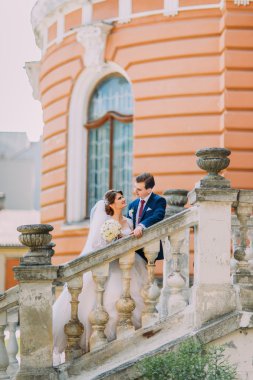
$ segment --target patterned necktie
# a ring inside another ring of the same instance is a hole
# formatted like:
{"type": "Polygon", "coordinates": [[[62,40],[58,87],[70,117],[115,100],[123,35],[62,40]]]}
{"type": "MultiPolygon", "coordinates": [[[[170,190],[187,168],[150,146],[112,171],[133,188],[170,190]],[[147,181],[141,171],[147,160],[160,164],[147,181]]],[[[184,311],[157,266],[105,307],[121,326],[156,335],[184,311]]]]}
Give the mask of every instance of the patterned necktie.
{"type": "Polygon", "coordinates": [[[140,222],[142,215],[144,207],[145,202],[146,201],[142,199],[140,202],[141,202],[141,205],[139,211],[138,219],[138,223],[140,223],[140,222]]]}

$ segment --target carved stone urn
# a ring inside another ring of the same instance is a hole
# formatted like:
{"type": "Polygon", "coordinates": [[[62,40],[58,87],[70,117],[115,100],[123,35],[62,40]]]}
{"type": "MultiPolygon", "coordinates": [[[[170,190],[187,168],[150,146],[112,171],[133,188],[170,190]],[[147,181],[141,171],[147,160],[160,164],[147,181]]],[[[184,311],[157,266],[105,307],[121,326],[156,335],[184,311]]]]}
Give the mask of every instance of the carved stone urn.
{"type": "Polygon", "coordinates": [[[166,212],[165,217],[169,217],[178,213],[184,210],[184,208],[187,202],[187,198],[188,190],[180,189],[168,189],[162,194],[166,198],[167,204],[166,212]]]}
{"type": "Polygon", "coordinates": [[[229,166],[230,160],[228,157],[231,153],[231,151],[225,148],[207,148],[196,151],[196,156],[198,157],[197,161],[197,165],[202,169],[209,173],[202,179],[201,179],[200,183],[200,187],[226,188],[230,186],[230,181],[226,179],[218,173],[222,170],[226,169],[229,166]]]}
{"type": "Polygon", "coordinates": [[[31,225],[23,225],[18,227],[17,230],[22,233],[19,237],[20,242],[25,246],[29,247],[29,251],[21,258],[20,265],[51,265],[51,257],[53,256],[54,252],[53,248],[55,244],[51,242],[52,236],[49,232],[53,230],[53,228],[51,225],[43,224],[35,224],[31,225]]]}

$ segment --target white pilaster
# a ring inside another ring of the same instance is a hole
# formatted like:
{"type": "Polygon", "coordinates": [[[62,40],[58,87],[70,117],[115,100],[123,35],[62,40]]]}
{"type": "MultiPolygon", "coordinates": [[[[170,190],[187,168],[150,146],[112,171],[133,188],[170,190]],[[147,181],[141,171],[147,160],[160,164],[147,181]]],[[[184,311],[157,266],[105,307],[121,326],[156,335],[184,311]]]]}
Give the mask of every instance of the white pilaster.
{"type": "Polygon", "coordinates": [[[56,42],[59,43],[63,40],[64,35],[65,19],[64,13],[61,11],[59,11],[57,15],[57,33],[56,42]]]}
{"type": "Polygon", "coordinates": [[[130,21],[131,20],[132,8],[132,0],[119,0],[119,23],[126,23],[130,21]]]}
{"type": "Polygon", "coordinates": [[[91,2],[90,1],[86,1],[83,5],[82,10],[82,24],[84,25],[88,25],[92,23],[93,11],[93,7],[91,2]]]}
{"type": "Polygon", "coordinates": [[[167,16],[174,16],[178,14],[179,8],[179,0],[164,0],[164,15],[167,16]]]}

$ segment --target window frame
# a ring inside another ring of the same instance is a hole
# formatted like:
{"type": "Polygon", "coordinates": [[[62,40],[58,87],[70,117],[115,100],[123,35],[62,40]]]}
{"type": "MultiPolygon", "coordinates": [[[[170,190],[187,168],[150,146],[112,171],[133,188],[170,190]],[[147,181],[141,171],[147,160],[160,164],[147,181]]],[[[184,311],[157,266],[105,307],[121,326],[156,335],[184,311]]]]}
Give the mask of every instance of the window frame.
{"type": "MultiPolygon", "coordinates": [[[[87,147],[87,155],[89,158],[89,130],[96,129],[101,127],[109,120],[110,134],[110,139],[109,158],[110,156],[109,165],[109,189],[113,189],[113,164],[114,154],[113,150],[114,128],[114,119],[124,124],[133,123],[133,115],[126,115],[119,113],[115,111],[109,111],[101,117],[95,120],[88,122],[83,126],[88,130],[87,147]]],[[[88,180],[86,186],[86,209],[88,212],[88,180]]],[[[86,170],[89,174],[89,161],[87,158],[87,166],[86,170]]]]}

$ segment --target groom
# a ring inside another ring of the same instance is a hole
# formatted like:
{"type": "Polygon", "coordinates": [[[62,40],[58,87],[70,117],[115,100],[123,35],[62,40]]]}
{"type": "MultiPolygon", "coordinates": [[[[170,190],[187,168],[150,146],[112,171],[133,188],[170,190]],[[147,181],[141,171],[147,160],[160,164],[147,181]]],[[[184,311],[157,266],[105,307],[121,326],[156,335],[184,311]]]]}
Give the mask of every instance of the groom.
{"type": "MultiPolygon", "coordinates": [[[[166,199],[152,192],[155,185],[154,177],[149,173],[143,173],[136,177],[135,187],[135,191],[138,197],[138,198],[129,204],[128,212],[128,216],[132,219],[134,228],[133,233],[136,238],[140,238],[143,234],[143,230],[164,219],[166,206],[166,199]]],[[[157,260],[163,260],[163,254],[161,242],[160,243],[160,251],[157,260]]],[[[145,255],[144,257],[143,249],[139,249],[137,252],[140,256],[146,260],[145,255]]]]}

